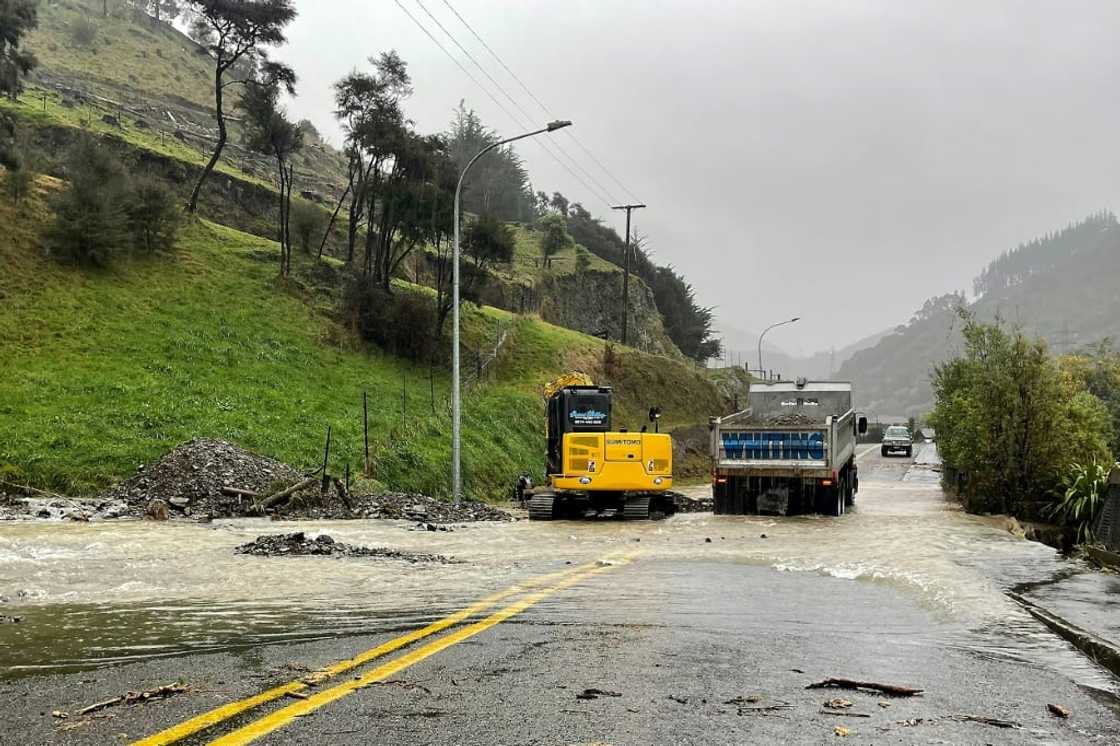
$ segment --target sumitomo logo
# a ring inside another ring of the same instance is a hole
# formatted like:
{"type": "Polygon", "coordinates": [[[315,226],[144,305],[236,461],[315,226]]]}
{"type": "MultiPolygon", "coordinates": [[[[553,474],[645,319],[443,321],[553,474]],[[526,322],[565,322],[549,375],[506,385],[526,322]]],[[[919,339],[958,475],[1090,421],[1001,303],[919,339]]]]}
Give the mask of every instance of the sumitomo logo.
{"type": "Polygon", "coordinates": [[[822,460],[826,454],[823,433],[819,432],[743,432],[741,433],[721,433],[722,446],[726,458],[736,460],[822,460]]]}
{"type": "Polygon", "coordinates": [[[641,439],[608,439],[606,444],[617,446],[621,445],[626,446],[637,446],[641,445],[641,439]]]}

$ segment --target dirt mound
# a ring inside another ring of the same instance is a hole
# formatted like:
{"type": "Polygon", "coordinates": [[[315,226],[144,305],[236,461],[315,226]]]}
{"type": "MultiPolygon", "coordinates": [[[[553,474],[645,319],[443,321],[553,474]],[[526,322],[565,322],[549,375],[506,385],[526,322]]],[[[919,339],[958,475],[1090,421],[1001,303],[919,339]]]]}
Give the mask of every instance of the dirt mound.
{"type": "Polygon", "coordinates": [[[244,515],[252,502],[251,498],[223,493],[223,487],[267,495],[270,489],[297,482],[302,476],[299,472],[280,462],[258,455],[226,442],[206,439],[195,439],[172,450],[154,464],[140,469],[136,475],[104,492],[99,496],[101,500],[122,500],[139,513],[155,501],[162,501],[173,515],[210,515],[214,517],[230,517],[244,515]]]}
{"type": "Polygon", "coordinates": [[[384,548],[371,548],[352,545],[334,541],[329,535],[320,535],[311,539],[303,531],[289,534],[262,535],[252,542],[239,546],[235,553],[259,556],[327,556],[350,557],[374,557],[403,560],[414,563],[421,562],[449,562],[448,558],[441,555],[403,552],[384,548]]]}

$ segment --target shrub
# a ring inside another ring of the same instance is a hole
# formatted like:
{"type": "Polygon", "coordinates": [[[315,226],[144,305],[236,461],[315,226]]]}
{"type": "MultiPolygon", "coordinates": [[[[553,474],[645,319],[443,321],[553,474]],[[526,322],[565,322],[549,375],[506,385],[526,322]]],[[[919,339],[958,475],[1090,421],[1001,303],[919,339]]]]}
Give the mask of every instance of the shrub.
{"type": "Polygon", "coordinates": [[[438,339],[435,334],[437,311],[434,299],[425,294],[406,291],[390,293],[366,277],[356,277],[349,284],[343,301],[345,312],[363,339],[376,345],[388,353],[419,362],[429,362],[438,349],[438,339]]]}
{"type": "Polygon", "coordinates": [[[306,201],[294,201],[292,204],[291,229],[299,244],[302,251],[306,254],[310,253],[313,242],[319,239],[326,227],[327,217],[323,210],[306,201]]]}
{"type": "Polygon", "coordinates": [[[1096,462],[1085,465],[1074,463],[1066,478],[1064,495],[1060,501],[1054,504],[1049,513],[1058,518],[1065,524],[1076,528],[1079,543],[1092,540],[1092,530],[1107,493],[1110,468],[1096,462]]]}
{"type": "Polygon", "coordinates": [[[181,215],[176,194],[163,182],[146,175],[136,180],[132,188],[129,203],[129,223],[135,244],[138,248],[150,253],[160,249],[168,249],[173,248],[181,222],[181,215]]]}
{"type": "Polygon", "coordinates": [[[127,246],[129,235],[129,217],[128,212],[129,192],[127,175],[121,163],[102,147],[94,143],[84,142],[76,147],[69,155],[66,167],[69,184],[54,203],[55,219],[47,230],[46,241],[51,250],[59,256],[79,263],[106,266],[111,260],[113,253],[127,246]]]}
{"type": "Polygon", "coordinates": [[[34,181],[34,175],[28,167],[21,165],[13,169],[8,170],[5,179],[5,192],[12,203],[18,205],[30,194],[31,187],[34,181]]]}
{"type": "Polygon", "coordinates": [[[71,25],[69,29],[69,35],[72,42],[76,45],[82,47],[89,47],[93,45],[96,40],[98,32],[97,25],[87,17],[83,16],[75,20],[71,25]]]}
{"type": "Polygon", "coordinates": [[[963,356],[936,367],[933,380],[936,405],[930,421],[938,432],[939,450],[948,469],[967,476],[964,497],[966,508],[974,512],[999,512],[1031,518],[1047,512],[1048,504],[1063,494],[1063,481],[1078,458],[1084,462],[1110,462],[1108,447],[1111,425],[1105,405],[1073,377],[1062,373],[1043,341],[1028,339],[1020,330],[1006,330],[999,322],[984,325],[963,310],[965,348],[963,356]]]}
{"type": "Polygon", "coordinates": [[[577,246],[575,260],[575,267],[577,272],[582,273],[586,272],[590,267],[591,262],[590,258],[590,254],[585,248],[577,246]]]}

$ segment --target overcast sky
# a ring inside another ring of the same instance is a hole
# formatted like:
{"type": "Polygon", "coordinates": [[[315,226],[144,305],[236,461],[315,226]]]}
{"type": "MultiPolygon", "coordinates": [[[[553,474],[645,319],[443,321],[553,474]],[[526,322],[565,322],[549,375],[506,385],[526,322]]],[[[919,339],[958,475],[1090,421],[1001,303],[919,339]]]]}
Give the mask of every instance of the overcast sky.
{"type": "MultiPolygon", "coordinates": [[[[677,266],[726,325],[753,331],[775,320],[802,314],[802,323],[775,332],[774,343],[804,353],[845,343],[905,320],[929,296],[967,288],[984,264],[1006,248],[1120,201],[1120,108],[1117,43],[1120,2],[939,0],[708,2],[619,2],[608,0],[448,0],[554,114],[575,121],[572,131],[648,209],[635,214],[635,228],[647,236],[657,261],[677,266]]],[[[408,61],[416,89],[406,108],[420,131],[443,130],[461,97],[502,135],[520,130],[391,0],[296,0],[300,16],[281,55],[301,76],[294,114],[309,118],[337,143],[341,139],[331,114],[331,83],[373,54],[394,48],[408,61]]],[[[536,189],[561,191],[622,230],[621,223],[592,192],[535,144],[521,147],[536,189]]],[[[548,118],[455,17],[444,0],[420,0],[539,124],[548,118]]],[[[566,136],[553,138],[618,201],[632,198],[566,136]]],[[[442,33],[414,0],[400,0],[482,83],[491,84],[442,33]]],[[[506,107],[524,119],[500,92],[493,93],[506,107]]]]}

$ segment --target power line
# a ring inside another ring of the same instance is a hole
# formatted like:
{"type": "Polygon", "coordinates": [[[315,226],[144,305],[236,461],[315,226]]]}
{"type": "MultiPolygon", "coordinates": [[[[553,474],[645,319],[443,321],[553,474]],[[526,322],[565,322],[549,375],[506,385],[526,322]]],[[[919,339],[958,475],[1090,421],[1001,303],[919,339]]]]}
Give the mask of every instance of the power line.
{"type": "MultiPolygon", "coordinates": [[[[493,95],[474,75],[469,72],[424,25],[402,4],[401,0],[395,0],[396,4],[445,55],[477,86],[512,120],[520,127],[527,127],[503,105],[493,95]]],[[[582,184],[589,192],[609,206],[611,201],[599,194],[554,153],[545,146],[542,140],[537,139],[533,141],[539,145],[563,168],[574,178],[582,184]]]]}
{"type": "MultiPolygon", "coordinates": [[[[448,0],[441,0],[474,37],[522,89],[541,109],[546,115],[555,118],[555,116],[551,111],[489,45],[455,8],[448,0]]],[[[569,132],[565,133],[609,178],[631,198],[637,200],[633,192],[626,187],[605,164],[590,151],[575,134],[569,132]]]]}
{"type": "MultiPolygon", "coordinates": [[[[457,39],[424,4],[422,0],[416,0],[417,4],[432,21],[490,82],[530,123],[534,116],[529,114],[481,64],[474,55],[461,44],[457,39]]],[[[554,141],[544,145],[542,140],[542,147],[548,150],[554,147],[573,165],[597,187],[600,193],[595,196],[602,198],[604,194],[608,205],[618,201],[612,193],[589,172],[558,143],[554,141]]],[[[518,122],[519,126],[528,126],[522,122],[518,122]]]]}

